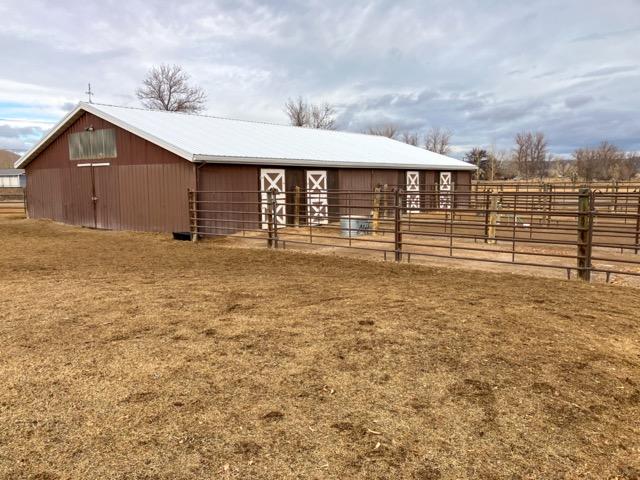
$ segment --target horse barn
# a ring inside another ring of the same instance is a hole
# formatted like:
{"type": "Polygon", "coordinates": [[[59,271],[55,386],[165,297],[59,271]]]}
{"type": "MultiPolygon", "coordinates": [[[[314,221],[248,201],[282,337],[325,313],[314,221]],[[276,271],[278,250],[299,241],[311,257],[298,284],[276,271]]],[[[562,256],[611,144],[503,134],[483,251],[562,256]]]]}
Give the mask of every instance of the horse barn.
{"type": "MultiPolygon", "coordinates": [[[[371,192],[377,189],[402,189],[416,194],[410,205],[413,210],[448,208],[449,194],[455,202],[469,195],[473,165],[384,137],[228,119],[208,116],[81,103],[16,163],[16,168],[25,168],[27,209],[30,218],[45,218],[69,224],[104,229],[161,232],[186,232],[190,230],[190,199],[194,192],[219,192],[224,196],[234,192],[240,200],[226,206],[225,214],[208,219],[215,229],[232,232],[250,224],[261,227],[265,215],[263,199],[266,192],[276,192],[278,223],[293,215],[291,192],[297,192],[307,217],[318,223],[327,223],[326,218],[343,211],[332,192],[351,191],[371,192]],[[439,191],[440,200],[423,198],[419,193],[439,191]]],[[[366,205],[360,205],[363,212],[369,210],[366,205]]]]}

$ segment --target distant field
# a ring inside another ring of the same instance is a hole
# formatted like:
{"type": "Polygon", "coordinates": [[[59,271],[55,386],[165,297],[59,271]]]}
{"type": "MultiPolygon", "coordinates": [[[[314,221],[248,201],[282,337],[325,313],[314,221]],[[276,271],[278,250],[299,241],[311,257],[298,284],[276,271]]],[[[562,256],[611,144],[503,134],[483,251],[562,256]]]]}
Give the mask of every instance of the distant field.
{"type": "Polygon", "coordinates": [[[637,478],[640,474],[640,289],[495,273],[394,264],[289,251],[228,247],[219,242],[176,242],[162,235],[96,231],[40,221],[0,220],[0,478],[15,479],[265,479],[298,478],[314,479],[637,478]]]}

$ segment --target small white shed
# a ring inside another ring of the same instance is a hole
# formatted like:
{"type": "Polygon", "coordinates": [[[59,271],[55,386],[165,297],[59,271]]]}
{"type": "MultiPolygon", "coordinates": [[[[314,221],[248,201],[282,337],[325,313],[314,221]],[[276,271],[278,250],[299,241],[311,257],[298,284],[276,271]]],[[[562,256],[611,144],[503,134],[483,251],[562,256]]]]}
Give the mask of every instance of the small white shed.
{"type": "Polygon", "coordinates": [[[25,170],[21,169],[0,169],[0,188],[24,188],[26,184],[25,170]]]}

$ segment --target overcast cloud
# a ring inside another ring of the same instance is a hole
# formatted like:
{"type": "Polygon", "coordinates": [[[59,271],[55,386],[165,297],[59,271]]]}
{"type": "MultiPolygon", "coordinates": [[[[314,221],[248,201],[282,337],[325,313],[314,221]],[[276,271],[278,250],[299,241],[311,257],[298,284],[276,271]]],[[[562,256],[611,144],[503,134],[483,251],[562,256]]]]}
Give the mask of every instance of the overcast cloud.
{"type": "Polygon", "coordinates": [[[347,2],[336,0],[295,2],[215,1],[27,1],[2,0],[0,7],[0,133],[0,147],[24,151],[55,121],[85,96],[86,84],[91,81],[95,102],[137,106],[133,92],[151,65],[178,62],[208,93],[208,112],[215,115],[285,123],[282,105],[287,98],[302,95],[314,101],[329,101],[338,107],[340,128],[359,131],[375,123],[394,122],[406,129],[422,131],[433,125],[453,130],[458,155],[475,144],[510,149],[515,132],[527,129],[545,131],[555,154],[568,154],[577,147],[607,139],[627,150],[640,150],[640,0],[510,1],[397,1],[347,2]]]}

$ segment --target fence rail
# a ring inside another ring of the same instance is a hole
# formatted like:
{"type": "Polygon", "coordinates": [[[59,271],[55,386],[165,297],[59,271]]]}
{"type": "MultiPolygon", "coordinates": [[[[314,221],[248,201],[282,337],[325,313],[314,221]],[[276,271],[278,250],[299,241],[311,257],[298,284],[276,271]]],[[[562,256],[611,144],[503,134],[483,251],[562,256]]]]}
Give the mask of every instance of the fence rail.
{"type": "Polygon", "coordinates": [[[608,193],[583,187],[578,192],[538,191],[533,192],[521,191],[406,191],[396,188],[391,190],[359,191],[355,190],[291,191],[190,191],[189,196],[191,234],[193,238],[222,236],[264,242],[270,247],[279,248],[288,245],[312,245],[374,252],[399,261],[410,261],[417,258],[431,258],[563,269],[569,278],[576,271],[578,278],[589,280],[593,273],[602,273],[608,282],[612,274],[640,276],[640,192],[624,192],[608,193]]]}
{"type": "Polygon", "coordinates": [[[0,218],[5,217],[9,217],[13,218],[18,217],[26,217],[26,197],[23,188],[11,187],[0,188],[0,218]]]}

